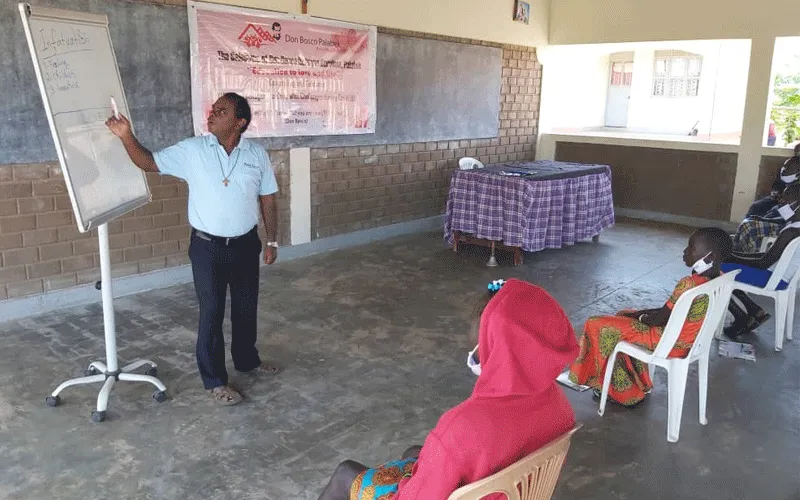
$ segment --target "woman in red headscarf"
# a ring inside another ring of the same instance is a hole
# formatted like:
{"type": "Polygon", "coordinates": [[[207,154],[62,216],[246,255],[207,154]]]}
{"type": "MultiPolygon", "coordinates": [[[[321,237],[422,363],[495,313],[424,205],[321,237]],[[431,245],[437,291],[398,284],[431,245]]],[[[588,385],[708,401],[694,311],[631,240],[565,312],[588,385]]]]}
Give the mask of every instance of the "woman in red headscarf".
{"type": "Polygon", "coordinates": [[[371,469],[352,460],[340,464],[319,500],[445,500],[458,488],[487,477],[514,463],[570,430],[575,422],[573,410],[555,380],[564,367],[578,355],[578,345],[571,324],[559,304],[541,288],[513,278],[503,284],[495,281],[490,287],[490,293],[495,292],[481,313],[477,349],[469,354],[469,366],[478,376],[472,396],[443,415],[420,449],[410,449],[401,460],[371,469]]]}

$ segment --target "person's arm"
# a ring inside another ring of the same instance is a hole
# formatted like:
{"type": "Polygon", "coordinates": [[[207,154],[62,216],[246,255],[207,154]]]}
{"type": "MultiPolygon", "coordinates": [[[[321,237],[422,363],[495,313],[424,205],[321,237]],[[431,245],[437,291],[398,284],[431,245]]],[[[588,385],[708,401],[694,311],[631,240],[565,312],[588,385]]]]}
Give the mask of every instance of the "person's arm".
{"type": "Polygon", "coordinates": [[[159,169],[154,159],[153,153],[143,146],[134,135],[131,129],[129,119],[120,113],[118,118],[113,116],[106,121],[106,124],[113,134],[120,138],[129,156],[135,165],[142,170],[148,172],[159,172],[159,169]]]}
{"type": "Polygon", "coordinates": [[[426,440],[420,452],[418,460],[412,470],[412,474],[410,478],[403,479],[399,485],[398,491],[393,500],[425,500],[430,499],[445,500],[457,489],[461,486],[461,479],[457,472],[458,468],[447,461],[453,459],[453,455],[434,434],[430,434],[426,440]]]}
{"type": "Polygon", "coordinates": [[[672,310],[682,294],[696,285],[691,277],[685,277],[679,281],[668,300],[663,307],[654,311],[654,312],[643,315],[639,321],[651,327],[665,327],[671,315],[672,310]]]}
{"type": "Polygon", "coordinates": [[[766,253],[742,254],[733,253],[727,260],[727,262],[736,264],[745,265],[760,269],[767,269],[773,265],[779,260],[785,249],[792,240],[800,235],[800,231],[793,229],[788,229],[781,233],[776,241],[766,253]]]}
{"type": "MultiPolygon", "coordinates": [[[[261,212],[265,227],[266,237],[267,243],[277,241],[277,208],[276,197],[273,193],[269,195],[263,195],[259,196],[259,200],[261,212]]],[[[267,245],[264,254],[264,262],[268,265],[273,264],[277,258],[277,248],[267,245]]]]}
{"type": "Polygon", "coordinates": [[[277,248],[269,246],[269,242],[277,242],[277,209],[276,194],[278,191],[277,181],[271,165],[269,157],[266,151],[262,150],[263,158],[263,167],[262,176],[259,193],[259,200],[263,222],[265,226],[267,245],[264,254],[264,262],[268,265],[274,263],[277,258],[277,248]]]}

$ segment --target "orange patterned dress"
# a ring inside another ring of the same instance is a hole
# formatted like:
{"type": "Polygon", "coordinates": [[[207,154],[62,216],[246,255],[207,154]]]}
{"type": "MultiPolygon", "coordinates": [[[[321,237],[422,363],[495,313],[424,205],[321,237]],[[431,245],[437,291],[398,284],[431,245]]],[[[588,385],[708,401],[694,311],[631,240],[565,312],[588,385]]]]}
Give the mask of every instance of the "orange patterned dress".
{"type": "MultiPolygon", "coordinates": [[[[594,389],[601,390],[607,362],[618,342],[625,341],[635,344],[649,350],[654,350],[663,333],[663,327],[652,327],[632,318],[619,315],[590,317],[584,325],[584,334],[580,340],[580,355],[570,368],[569,379],[574,383],[590,386],[594,389]]],[[[624,354],[619,354],[616,360],[609,390],[609,396],[617,402],[627,406],[633,405],[643,400],[652,387],[647,365],[624,354]]],[[[695,299],[677,341],[670,354],[671,357],[686,357],[701,327],[708,308],[709,301],[707,296],[702,296],[695,299]]],[[[693,274],[680,280],[666,304],[669,309],[673,308],[678,299],[685,291],[708,282],[709,278],[693,274]]]]}

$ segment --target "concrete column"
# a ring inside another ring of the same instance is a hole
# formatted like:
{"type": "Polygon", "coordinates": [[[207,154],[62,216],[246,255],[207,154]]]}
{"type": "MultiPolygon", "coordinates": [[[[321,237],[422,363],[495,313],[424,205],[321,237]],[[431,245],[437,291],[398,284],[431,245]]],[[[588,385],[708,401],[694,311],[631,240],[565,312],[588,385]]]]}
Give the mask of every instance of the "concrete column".
{"type": "Polygon", "coordinates": [[[311,242],[311,190],[310,167],[310,148],[305,148],[290,149],[290,222],[291,244],[296,245],[311,242]]]}
{"type": "Polygon", "coordinates": [[[772,83],[772,63],[775,41],[773,37],[763,37],[752,38],[750,64],[744,113],[731,212],[730,221],[741,221],[755,197],[760,162],[766,134],[767,113],[772,83]]]}

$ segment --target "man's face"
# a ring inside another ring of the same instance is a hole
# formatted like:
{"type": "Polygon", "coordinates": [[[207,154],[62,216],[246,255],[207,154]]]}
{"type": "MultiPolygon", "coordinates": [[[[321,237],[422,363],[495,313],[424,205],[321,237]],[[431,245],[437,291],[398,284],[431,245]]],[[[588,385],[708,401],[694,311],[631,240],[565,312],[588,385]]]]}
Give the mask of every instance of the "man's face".
{"type": "Polygon", "coordinates": [[[239,132],[244,124],[245,120],[236,118],[233,104],[226,97],[220,97],[213,105],[207,121],[208,130],[217,137],[231,135],[239,132]]]}

